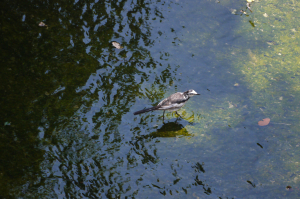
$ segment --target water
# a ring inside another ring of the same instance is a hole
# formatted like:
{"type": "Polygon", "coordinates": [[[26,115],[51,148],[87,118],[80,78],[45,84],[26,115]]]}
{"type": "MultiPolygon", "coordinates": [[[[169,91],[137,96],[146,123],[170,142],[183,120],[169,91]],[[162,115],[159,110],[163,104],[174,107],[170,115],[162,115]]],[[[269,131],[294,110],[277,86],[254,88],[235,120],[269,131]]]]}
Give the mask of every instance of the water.
{"type": "Polygon", "coordinates": [[[1,18],[1,90],[3,94],[1,100],[1,148],[0,195],[4,198],[16,197],[23,198],[242,198],[298,198],[300,177],[298,156],[299,150],[299,71],[297,65],[299,61],[297,14],[300,5],[296,2],[255,2],[251,4],[252,14],[247,8],[245,2],[235,1],[91,1],[62,1],[48,2],[21,1],[13,3],[5,1],[1,7],[5,8],[1,18]],[[193,89],[202,95],[193,97],[179,112],[183,117],[178,119],[174,112],[166,114],[165,122],[162,121],[162,112],[157,111],[135,116],[134,111],[153,106],[172,93],[193,89]],[[271,119],[270,125],[259,127],[257,122],[267,117],[271,119]],[[113,41],[120,43],[123,49],[117,49],[111,45],[113,41]],[[46,26],[38,26],[43,21],[46,26]]]}

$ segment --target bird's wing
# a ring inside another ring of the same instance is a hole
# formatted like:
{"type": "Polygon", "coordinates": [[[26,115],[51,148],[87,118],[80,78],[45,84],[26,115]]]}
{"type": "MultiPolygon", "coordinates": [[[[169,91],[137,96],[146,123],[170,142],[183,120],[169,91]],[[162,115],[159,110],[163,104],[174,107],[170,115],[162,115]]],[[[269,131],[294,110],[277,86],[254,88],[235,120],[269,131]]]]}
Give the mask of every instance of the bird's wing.
{"type": "Polygon", "coordinates": [[[184,102],[188,100],[188,98],[184,98],[186,97],[182,94],[184,93],[178,92],[174,94],[173,94],[167,98],[161,101],[157,106],[169,106],[175,104],[179,104],[184,102]]]}

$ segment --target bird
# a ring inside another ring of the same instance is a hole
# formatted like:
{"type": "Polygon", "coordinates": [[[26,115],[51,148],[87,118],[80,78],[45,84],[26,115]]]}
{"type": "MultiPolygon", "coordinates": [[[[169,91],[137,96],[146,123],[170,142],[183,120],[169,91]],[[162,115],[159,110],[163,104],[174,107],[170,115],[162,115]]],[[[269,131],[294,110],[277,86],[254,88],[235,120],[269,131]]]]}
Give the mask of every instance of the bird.
{"type": "Polygon", "coordinates": [[[152,111],[157,110],[163,110],[163,121],[164,119],[164,115],[165,111],[176,111],[176,114],[180,116],[177,112],[177,110],[178,110],[185,105],[185,104],[192,96],[199,95],[195,90],[191,89],[184,92],[177,92],[168,97],[163,100],[156,106],[149,108],[144,109],[133,113],[136,115],[152,111]]]}

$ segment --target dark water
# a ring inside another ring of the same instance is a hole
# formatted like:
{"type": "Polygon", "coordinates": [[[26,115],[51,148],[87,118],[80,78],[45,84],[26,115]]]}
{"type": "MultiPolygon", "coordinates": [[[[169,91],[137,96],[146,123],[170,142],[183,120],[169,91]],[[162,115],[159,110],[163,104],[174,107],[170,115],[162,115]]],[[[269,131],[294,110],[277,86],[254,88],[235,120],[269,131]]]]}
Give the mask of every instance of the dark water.
{"type": "MultiPolygon", "coordinates": [[[[291,181],[300,174],[298,169],[288,171],[279,152],[287,149],[288,143],[294,137],[276,138],[283,132],[291,132],[288,125],[271,125],[267,128],[258,127],[256,122],[265,117],[263,113],[255,110],[265,108],[267,104],[260,104],[251,98],[253,91],[243,84],[245,78],[233,65],[238,56],[232,52],[241,52],[245,49],[265,48],[260,41],[251,41],[236,31],[245,15],[231,14],[231,7],[245,9],[245,2],[181,1],[24,1],[5,1],[1,3],[1,94],[0,175],[0,196],[6,198],[200,198],[299,198],[299,190],[287,191],[286,185],[297,186],[297,181],[291,181]],[[164,124],[161,111],[134,116],[133,112],[155,105],[164,98],[175,92],[193,89],[202,95],[193,97],[179,112],[183,117],[178,119],[174,113],[168,113],[164,124]],[[113,41],[120,43],[123,48],[117,49],[111,45],[113,41]],[[46,26],[40,27],[39,22],[44,22],[46,26]]],[[[251,29],[253,21],[249,16],[248,25],[251,29]]],[[[239,54],[246,57],[245,53],[239,54]]]]}

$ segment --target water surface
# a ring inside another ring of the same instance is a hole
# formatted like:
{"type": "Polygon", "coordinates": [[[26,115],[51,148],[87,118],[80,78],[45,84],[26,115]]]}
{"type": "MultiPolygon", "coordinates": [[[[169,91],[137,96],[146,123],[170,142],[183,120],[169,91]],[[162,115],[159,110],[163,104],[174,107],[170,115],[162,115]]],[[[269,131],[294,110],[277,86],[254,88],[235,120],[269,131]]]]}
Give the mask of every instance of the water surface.
{"type": "Polygon", "coordinates": [[[3,9],[1,20],[1,111],[1,150],[0,195],[4,198],[16,197],[23,198],[246,198],[299,198],[299,118],[299,32],[297,24],[299,3],[283,1],[251,2],[251,13],[244,2],[236,1],[87,1],[21,1],[1,3],[3,9]],[[164,123],[160,111],[134,116],[135,111],[156,105],[159,101],[175,92],[181,92],[193,88],[202,95],[193,97],[179,112],[183,117],[178,119],[175,113],[167,113],[164,123]],[[258,126],[258,121],[268,117],[271,123],[263,127],[258,126]],[[123,49],[116,49],[111,42],[119,42],[123,49]],[[46,26],[38,26],[41,21],[46,26]]]}

